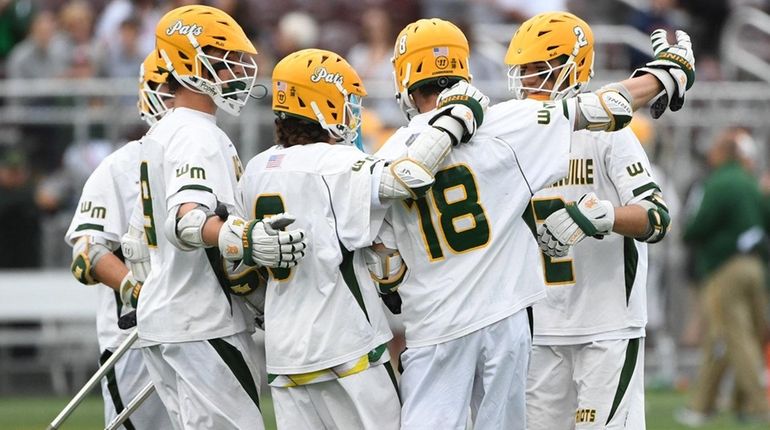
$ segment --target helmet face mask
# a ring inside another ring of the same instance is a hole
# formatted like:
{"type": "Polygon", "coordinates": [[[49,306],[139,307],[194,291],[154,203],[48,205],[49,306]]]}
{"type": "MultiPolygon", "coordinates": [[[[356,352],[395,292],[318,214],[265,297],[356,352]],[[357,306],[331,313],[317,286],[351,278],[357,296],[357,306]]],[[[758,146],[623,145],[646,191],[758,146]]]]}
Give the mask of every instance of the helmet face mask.
{"type": "Polygon", "coordinates": [[[569,86],[569,82],[574,82],[576,78],[576,69],[574,61],[554,65],[546,60],[541,62],[510,66],[508,70],[508,89],[514,94],[514,98],[519,100],[529,98],[548,100],[548,99],[557,100],[575,95],[574,89],[569,86]]]}
{"type": "Polygon", "coordinates": [[[593,76],[594,51],[593,46],[593,35],[589,25],[573,14],[565,12],[550,12],[537,15],[524,22],[518,29],[511,40],[504,62],[509,66],[508,73],[508,87],[517,99],[529,97],[539,99],[549,99],[557,100],[573,96],[581,92],[593,76]],[[537,73],[529,73],[528,66],[544,67],[537,73]]]}
{"type": "Polygon", "coordinates": [[[361,125],[362,97],[352,94],[348,94],[339,82],[335,84],[342,95],[344,100],[342,111],[342,120],[337,123],[329,123],[326,119],[318,105],[314,100],[310,102],[311,108],[315,114],[318,123],[338,142],[353,145],[358,137],[361,125]]]}
{"type": "Polygon", "coordinates": [[[168,87],[166,80],[168,73],[163,69],[158,66],[158,56],[157,51],[153,51],[146,58],[144,62],[140,65],[139,88],[139,98],[137,105],[141,119],[151,126],[161,119],[171,107],[170,102],[175,96],[168,92],[168,87]]]}
{"type": "Polygon", "coordinates": [[[248,101],[252,90],[256,83],[257,67],[254,57],[256,50],[241,28],[230,16],[215,8],[197,5],[177,8],[166,14],[160,21],[156,29],[157,48],[168,70],[183,87],[195,92],[205,94],[212,98],[218,108],[237,116],[248,101]]]}
{"type": "Polygon", "coordinates": [[[317,49],[306,49],[288,55],[277,64],[273,72],[273,111],[281,118],[293,116],[309,120],[319,124],[335,141],[352,145],[357,140],[361,126],[362,106],[362,98],[367,94],[360,77],[345,59],[333,52],[317,49]]]}

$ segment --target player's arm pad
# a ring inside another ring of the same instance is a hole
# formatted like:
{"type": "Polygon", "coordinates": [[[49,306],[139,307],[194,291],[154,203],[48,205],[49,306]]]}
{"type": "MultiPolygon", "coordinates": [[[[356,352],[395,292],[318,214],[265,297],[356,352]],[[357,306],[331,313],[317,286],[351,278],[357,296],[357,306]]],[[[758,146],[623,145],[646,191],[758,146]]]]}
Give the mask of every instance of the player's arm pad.
{"type": "Polygon", "coordinates": [[[622,85],[602,88],[595,93],[579,94],[575,99],[578,114],[574,130],[586,129],[590,131],[607,131],[611,132],[623,129],[630,123],[633,111],[628,92],[622,85]]]}
{"type": "Polygon", "coordinates": [[[660,192],[656,190],[653,194],[642,200],[636,204],[642,207],[646,210],[649,224],[647,232],[644,236],[637,238],[637,240],[649,243],[656,243],[662,240],[670,229],[671,218],[666,204],[660,192]]]}
{"type": "Polygon", "coordinates": [[[208,247],[204,242],[202,236],[203,227],[209,218],[216,215],[205,206],[200,205],[189,211],[180,217],[177,217],[179,206],[172,208],[166,220],[164,231],[167,239],[176,247],[184,251],[191,251],[198,248],[208,247]]]}
{"type": "Polygon", "coordinates": [[[397,291],[406,274],[406,267],[400,254],[397,250],[387,249],[377,251],[369,247],[362,249],[365,261],[370,272],[370,275],[377,285],[377,288],[380,295],[386,295],[397,291]]]}
{"type": "MultiPolygon", "coordinates": [[[[382,172],[379,188],[379,196],[381,200],[395,199],[418,198],[424,195],[434,181],[434,175],[440,165],[448,154],[453,144],[453,138],[450,132],[433,126],[426,129],[417,136],[409,147],[406,156],[391,163],[382,172]]],[[[447,127],[456,127],[455,131],[461,136],[463,129],[457,121],[447,116],[447,127]]]]}
{"type": "Polygon", "coordinates": [[[84,235],[79,238],[75,243],[72,250],[72,263],[70,268],[73,275],[78,281],[86,285],[92,285],[100,282],[93,277],[92,270],[102,257],[112,252],[113,243],[101,237],[84,235]]]}
{"type": "Polygon", "coordinates": [[[148,245],[143,230],[139,230],[130,224],[128,230],[121,238],[121,249],[125,260],[125,264],[132,273],[135,279],[140,282],[144,282],[150,270],[150,258],[148,245]]]}

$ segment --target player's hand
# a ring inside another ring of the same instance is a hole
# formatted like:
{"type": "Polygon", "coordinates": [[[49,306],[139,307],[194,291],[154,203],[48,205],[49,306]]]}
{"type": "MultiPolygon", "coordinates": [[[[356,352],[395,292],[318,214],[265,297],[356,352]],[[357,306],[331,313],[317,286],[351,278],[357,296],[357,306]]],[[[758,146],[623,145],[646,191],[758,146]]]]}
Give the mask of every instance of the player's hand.
{"type": "Polygon", "coordinates": [[[406,267],[400,254],[397,250],[388,249],[380,244],[379,246],[375,245],[371,247],[362,248],[361,250],[368,269],[377,286],[379,295],[386,295],[397,291],[405,275],[406,267]]]}
{"type": "Polygon", "coordinates": [[[648,73],[653,75],[660,81],[664,88],[664,93],[653,102],[650,109],[654,119],[661,116],[667,107],[674,111],[680,110],[684,103],[685,92],[690,89],[695,81],[695,59],[690,38],[686,31],[676,30],[676,45],[669,44],[666,30],[658,29],[650,35],[653,51],[654,60],[634,72],[632,77],[648,73]]]}
{"type": "Polygon", "coordinates": [[[479,127],[483,122],[485,112],[489,105],[489,98],[474,86],[462,80],[442,91],[437,98],[437,109],[435,114],[429,122],[433,126],[447,131],[453,138],[453,145],[463,142],[468,142],[479,127]],[[457,127],[447,122],[453,120],[463,128],[456,133],[457,127]]]}
{"type": "Polygon", "coordinates": [[[538,243],[543,252],[552,257],[562,257],[566,255],[570,247],[576,244],[588,236],[600,238],[610,233],[614,224],[614,208],[610,201],[601,200],[593,193],[583,194],[577,202],[568,203],[565,208],[558,210],[549,216],[538,232],[538,243]]]}
{"type": "Polygon", "coordinates": [[[143,283],[146,279],[150,269],[150,259],[149,250],[144,233],[130,226],[129,231],[121,237],[121,247],[122,253],[125,259],[125,263],[133,275],[134,279],[143,283]]]}
{"type": "Polygon", "coordinates": [[[137,280],[131,271],[130,271],[125,275],[120,284],[119,293],[121,301],[124,307],[135,309],[137,308],[139,296],[142,288],[143,283],[137,280]]]}
{"type": "Polygon", "coordinates": [[[297,265],[298,261],[304,257],[307,246],[305,232],[301,229],[285,231],[285,227],[294,222],[295,218],[288,214],[278,214],[268,219],[250,221],[244,231],[244,236],[249,244],[244,244],[244,263],[248,265],[258,265],[266,267],[283,268],[290,268],[297,265]]]}

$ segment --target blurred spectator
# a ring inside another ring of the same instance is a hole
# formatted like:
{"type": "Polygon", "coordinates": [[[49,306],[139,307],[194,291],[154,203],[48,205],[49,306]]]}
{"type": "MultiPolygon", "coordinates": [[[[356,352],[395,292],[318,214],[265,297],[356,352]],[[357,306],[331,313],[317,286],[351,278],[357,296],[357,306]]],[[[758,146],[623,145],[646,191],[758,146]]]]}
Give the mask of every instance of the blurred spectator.
{"type": "Polygon", "coordinates": [[[83,0],[72,0],[66,4],[60,13],[60,21],[71,50],[69,57],[70,62],[66,74],[68,78],[82,79],[96,76],[101,64],[102,49],[93,40],[93,13],[89,4],[83,0]]]}
{"type": "Polygon", "coordinates": [[[162,11],[156,7],[154,0],[112,0],[107,5],[97,21],[95,35],[98,42],[107,46],[111,49],[117,44],[116,39],[124,22],[131,17],[138,19],[137,38],[137,48],[139,52],[146,53],[155,48],[155,29],[157,23],[163,15],[162,11]]]}
{"type": "Polygon", "coordinates": [[[106,140],[93,140],[83,144],[70,144],[64,154],[61,167],[53,171],[39,182],[35,198],[38,206],[43,213],[41,230],[43,241],[46,245],[41,251],[40,259],[44,267],[67,267],[71,261],[70,246],[60,238],[64,236],[69,224],[79,195],[88,177],[104,158],[113,151],[113,146],[106,140]]]}
{"type": "Polygon", "coordinates": [[[67,68],[68,60],[68,46],[66,40],[56,33],[58,25],[54,14],[49,11],[41,11],[34,18],[28,36],[11,51],[7,66],[8,77],[15,79],[28,79],[61,77],[67,68]]]}
{"type": "Polygon", "coordinates": [[[384,9],[378,8],[373,8],[366,11],[361,18],[361,31],[363,41],[353,46],[346,57],[349,62],[356,70],[364,81],[368,79],[377,80],[391,80],[393,75],[391,60],[395,38],[391,25],[390,17],[384,9]]]}
{"type": "Polygon", "coordinates": [[[0,268],[27,268],[40,266],[40,235],[39,214],[35,203],[33,185],[30,178],[23,153],[17,149],[3,148],[0,152],[0,235],[4,244],[0,248],[0,268]]]}
{"type": "MultiPolygon", "coordinates": [[[[56,32],[58,25],[55,15],[51,11],[43,10],[34,17],[28,37],[14,48],[8,60],[7,69],[9,78],[23,80],[28,83],[30,79],[47,79],[63,77],[69,64],[69,46],[65,38],[56,32]]],[[[24,145],[23,149],[28,157],[33,172],[49,171],[57,167],[67,139],[61,127],[37,123],[35,117],[29,117],[20,128],[24,145]]],[[[58,103],[55,97],[32,97],[28,98],[16,99],[20,105],[49,107],[58,103]]]]}
{"type": "Polygon", "coordinates": [[[0,0],[0,78],[5,77],[5,72],[4,61],[15,45],[23,39],[27,32],[33,13],[32,1],[28,0],[0,0]]]}
{"type": "Polygon", "coordinates": [[[371,95],[384,95],[379,98],[371,97],[365,101],[367,109],[373,110],[377,117],[369,120],[382,122],[390,126],[402,124],[404,118],[397,104],[394,99],[393,68],[391,61],[396,34],[394,34],[389,14],[382,8],[373,8],[368,10],[362,15],[361,24],[361,30],[363,42],[357,44],[352,47],[346,58],[359,74],[371,95]],[[380,84],[376,87],[369,84],[380,84]]]}
{"type": "Polygon", "coordinates": [[[129,17],[121,23],[117,37],[117,43],[111,46],[106,55],[105,68],[105,76],[112,78],[116,77],[129,78],[136,78],[139,68],[148,51],[143,51],[139,45],[139,38],[140,22],[137,17],[129,17]]]}
{"type": "Polygon", "coordinates": [[[718,57],[719,45],[724,25],[730,14],[730,2],[725,0],[679,0],[681,5],[687,12],[691,18],[691,25],[688,30],[694,42],[693,46],[697,60],[698,74],[698,80],[718,80],[722,78],[718,57]]]}
{"type": "MultiPolygon", "coordinates": [[[[647,9],[634,9],[628,19],[628,23],[635,28],[645,34],[650,34],[657,29],[663,29],[673,35],[676,29],[686,28],[687,20],[682,11],[677,8],[677,0],[651,0],[647,9]]],[[[629,68],[634,69],[643,65],[651,59],[650,52],[640,52],[631,48],[629,68]]]]}
{"type": "Polygon", "coordinates": [[[702,281],[702,306],[707,326],[706,342],[703,346],[701,365],[689,408],[678,411],[676,418],[685,425],[696,426],[704,424],[715,411],[720,381],[729,367],[734,373],[738,404],[734,404],[735,412],[741,417],[764,422],[768,421],[768,405],[762,386],[762,342],[766,328],[765,313],[766,301],[764,260],[767,256],[765,225],[767,214],[757,181],[751,174],[757,147],[746,130],[731,128],[722,133],[709,151],[708,162],[713,170],[705,182],[702,199],[695,216],[689,221],[683,239],[696,247],[696,270],[702,281]]]}
{"type": "MultiPolygon", "coordinates": [[[[491,22],[511,22],[520,23],[542,12],[563,11],[568,11],[567,0],[540,0],[536,1],[528,0],[474,0],[472,10],[471,20],[478,23],[491,22]]],[[[450,2],[460,5],[466,2],[454,0],[433,0],[434,5],[450,2]]]]}
{"type": "Polygon", "coordinates": [[[280,60],[289,54],[302,49],[310,48],[314,48],[318,46],[319,31],[317,21],[308,14],[303,12],[290,12],[282,17],[278,24],[273,42],[275,48],[276,58],[280,60]]]}

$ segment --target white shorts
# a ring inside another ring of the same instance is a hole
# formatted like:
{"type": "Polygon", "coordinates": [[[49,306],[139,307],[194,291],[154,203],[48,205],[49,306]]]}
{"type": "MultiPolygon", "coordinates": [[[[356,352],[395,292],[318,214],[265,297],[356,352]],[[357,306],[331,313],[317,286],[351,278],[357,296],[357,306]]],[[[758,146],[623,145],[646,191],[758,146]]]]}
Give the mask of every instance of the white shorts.
{"type": "Polygon", "coordinates": [[[243,332],[234,335],[212,340],[162,344],[142,348],[148,371],[176,429],[252,429],[263,430],[264,426],[258,404],[259,370],[256,360],[258,356],[257,348],[249,333],[243,332]]]}
{"type": "Polygon", "coordinates": [[[479,430],[491,429],[522,430],[526,428],[525,415],[525,396],[526,378],[531,342],[531,336],[526,309],[511,316],[460,338],[432,346],[409,348],[402,354],[403,371],[400,382],[403,405],[402,412],[402,429],[408,430],[425,429],[466,429],[469,405],[473,416],[474,429],[479,430]]]}
{"type": "Polygon", "coordinates": [[[635,339],[607,340],[577,345],[551,346],[533,346],[527,389],[527,418],[530,430],[576,429],[645,429],[644,400],[644,337],[635,339]]]}
{"type": "MultiPolygon", "coordinates": [[[[152,382],[145,366],[141,351],[134,348],[126,352],[116,364],[101,381],[101,385],[104,404],[105,426],[112,421],[145,386],[152,382]]],[[[124,423],[122,428],[127,430],[158,429],[165,429],[171,427],[169,416],[157,393],[153,393],[142,404],[124,423]]],[[[100,365],[112,356],[112,351],[105,350],[100,358],[100,365]]]]}
{"type": "Polygon", "coordinates": [[[293,387],[271,387],[277,425],[278,430],[330,429],[339,430],[398,430],[400,423],[400,405],[394,379],[388,372],[386,365],[378,365],[361,372],[339,379],[293,387]]]}

